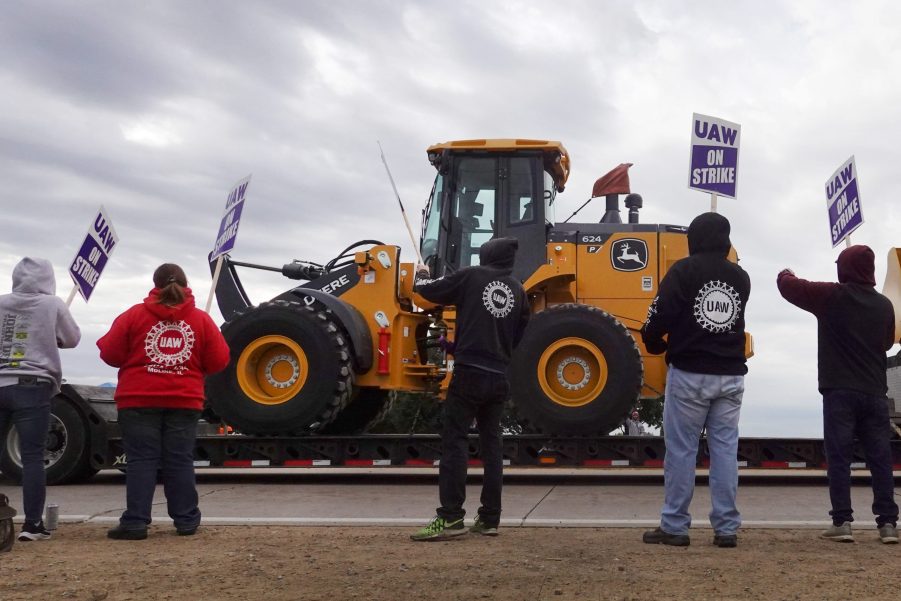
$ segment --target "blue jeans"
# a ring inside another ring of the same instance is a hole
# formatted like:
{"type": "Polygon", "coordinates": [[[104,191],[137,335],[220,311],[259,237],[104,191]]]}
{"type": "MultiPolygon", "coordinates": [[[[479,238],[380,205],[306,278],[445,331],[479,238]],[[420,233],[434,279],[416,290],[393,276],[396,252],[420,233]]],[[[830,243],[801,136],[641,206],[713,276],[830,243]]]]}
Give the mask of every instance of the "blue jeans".
{"type": "Polygon", "coordinates": [[[0,387],[0,444],[5,447],[8,424],[15,425],[19,436],[20,453],[22,462],[22,479],[25,520],[34,524],[41,522],[46,496],[46,479],[44,461],[44,455],[49,427],[52,387],[49,381],[38,380],[33,383],[12,385],[0,387]]]}
{"type": "Polygon", "coordinates": [[[899,510],[894,500],[893,459],[890,444],[891,433],[887,398],[846,390],[831,390],[823,392],[824,442],[828,467],[827,471],[832,509],[830,513],[834,524],[839,525],[853,520],[850,490],[850,467],[853,457],[855,436],[863,446],[867,465],[871,474],[871,481],[874,497],[872,508],[878,526],[897,523],[899,510]]]}
{"type": "Polygon", "coordinates": [[[738,476],[737,464],[738,426],[742,398],[744,390],[744,376],[703,374],[690,373],[670,366],[667,377],[664,408],[664,430],[666,450],[664,462],[665,498],[661,516],[661,528],[671,534],[687,534],[691,524],[689,506],[693,496],[698,449],[701,432],[706,426],[708,447],[710,455],[709,482],[712,507],[709,518],[715,533],[727,535],[736,533],[741,524],[740,514],[736,507],[738,476]]]}
{"type": "Polygon", "coordinates": [[[503,408],[509,392],[509,387],[506,376],[463,365],[456,365],[444,404],[442,435],[442,454],[439,466],[439,493],[441,506],[436,511],[437,515],[449,521],[464,518],[465,487],[468,463],[468,434],[474,418],[478,426],[480,445],[480,454],[484,471],[480,506],[478,513],[484,524],[495,527],[499,524],[501,509],[503,459],[501,423],[503,408]]]}
{"type": "Polygon", "coordinates": [[[199,525],[201,516],[198,506],[193,459],[199,411],[179,409],[154,409],[132,408],[119,410],[118,414],[127,461],[126,476],[126,508],[120,519],[120,524],[127,529],[145,529],[151,522],[152,503],[158,476],[162,479],[169,514],[178,530],[192,529],[199,525]]]}

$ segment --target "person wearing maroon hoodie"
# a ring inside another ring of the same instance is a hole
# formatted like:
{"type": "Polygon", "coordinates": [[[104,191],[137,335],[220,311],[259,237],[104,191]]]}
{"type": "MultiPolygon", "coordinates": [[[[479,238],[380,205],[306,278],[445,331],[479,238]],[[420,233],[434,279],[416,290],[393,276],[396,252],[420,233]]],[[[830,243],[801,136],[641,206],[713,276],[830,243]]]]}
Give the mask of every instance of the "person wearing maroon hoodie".
{"type": "Polygon", "coordinates": [[[777,287],[786,300],[816,316],[818,324],[818,388],[823,397],[824,440],[831,505],[832,527],[822,533],[823,538],[841,542],[853,542],[851,526],[853,520],[850,490],[850,465],[853,457],[855,437],[859,440],[864,450],[874,495],[872,510],[875,515],[880,538],[883,543],[898,543],[897,524],[899,509],[895,502],[886,374],[886,352],[894,343],[894,311],[890,300],[875,290],[875,255],[869,247],[855,244],[842,251],[837,260],[838,283],[809,281],[799,278],[788,268],[777,275],[777,287]]]}
{"type": "Polygon", "coordinates": [[[225,368],[229,361],[229,349],[219,329],[208,314],[196,308],[184,271],[176,264],[162,264],[153,274],[154,287],[142,303],[133,306],[114,320],[109,332],[97,341],[102,361],[120,370],[115,397],[125,453],[127,457],[126,484],[126,506],[118,526],[108,531],[108,538],[138,540],[147,538],[155,486],[159,474],[162,480],[169,514],[179,535],[194,535],[201,519],[195,482],[193,459],[197,423],[204,403],[204,377],[225,368]]]}

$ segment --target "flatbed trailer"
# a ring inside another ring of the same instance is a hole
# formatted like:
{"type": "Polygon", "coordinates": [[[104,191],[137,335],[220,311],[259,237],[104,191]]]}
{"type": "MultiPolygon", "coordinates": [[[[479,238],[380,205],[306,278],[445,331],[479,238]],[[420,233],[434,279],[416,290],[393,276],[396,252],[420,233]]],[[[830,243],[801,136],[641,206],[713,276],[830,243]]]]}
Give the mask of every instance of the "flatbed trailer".
{"type": "MultiPolygon", "coordinates": [[[[436,434],[367,434],[352,436],[251,436],[227,432],[221,425],[200,420],[195,451],[195,466],[204,468],[327,467],[437,467],[441,454],[440,437],[436,434]]],[[[54,399],[47,453],[47,478],[50,485],[84,480],[103,469],[125,469],[127,462],[116,417],[113,388],[63,384],[61,394],[54,399]]],[[[504,463],[511,466],[637,468],[661,468],[666,448],[662,436],[556,437],[538,434],[504,435],[503,446],[504,463]]],[[[826,465],[822,438],[742,438],[738,443],[739,468],[781,469],[824,469],[826,465]]],[[[17,480],[21,473],[15,432],[7,437],[0,470],[17,480]]],[[[469,446],[470,466],[480,466],[478,435],[472,434],[469,446]]],[[[892,440],[894,470],[901,470],[901,437],[892,440]]],[[[698,468],[710,465],[706,443],[702,438],[697,460],[698,468]]],[[[862,449],[857,449],[853,465],[856,469],[865,467],[862,449]]]]}

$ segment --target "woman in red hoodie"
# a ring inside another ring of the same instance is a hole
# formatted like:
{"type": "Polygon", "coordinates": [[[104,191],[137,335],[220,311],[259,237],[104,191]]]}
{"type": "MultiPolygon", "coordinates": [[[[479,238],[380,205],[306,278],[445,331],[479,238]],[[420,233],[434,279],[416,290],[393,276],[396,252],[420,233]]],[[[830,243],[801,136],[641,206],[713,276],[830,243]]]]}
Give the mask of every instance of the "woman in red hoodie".
{"type": "Polygon", "coordinates": [[[120,370],[115,396],[124,449],[127,457],[126,484],[127,505],[118,526],[108,531],[108,538],[134,540],[146,539],[155,487],[160,470],[169,513],[179,535],[194,535],[200,522],[193,461],[197,422],[203,406],[205,376],[223,370],[229,362],[229,349],[219,329],[208,315],[195,307],[194,299],[183,271],[178,265],[166,263],[157,268],[153,275],[154,287],[142,304],[135,305],[115,319],[109,332],[97,341],[102,361],[120,370]]]}

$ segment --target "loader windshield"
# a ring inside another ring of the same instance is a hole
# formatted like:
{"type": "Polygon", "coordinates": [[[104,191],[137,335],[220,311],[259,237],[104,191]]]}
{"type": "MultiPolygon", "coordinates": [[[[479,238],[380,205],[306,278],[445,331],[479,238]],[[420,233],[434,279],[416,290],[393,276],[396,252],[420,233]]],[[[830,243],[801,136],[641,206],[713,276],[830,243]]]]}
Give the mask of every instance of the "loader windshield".
{"type": "Polygon", "coordinates": [[[420,250],[421,255],[426,264],[429,265],[430,260],[437,255],[439,237],[439,233],[444,177],[439,173],[432,188],[432,192],[423,211],[423,219],[421,235],[420,250]]]}

